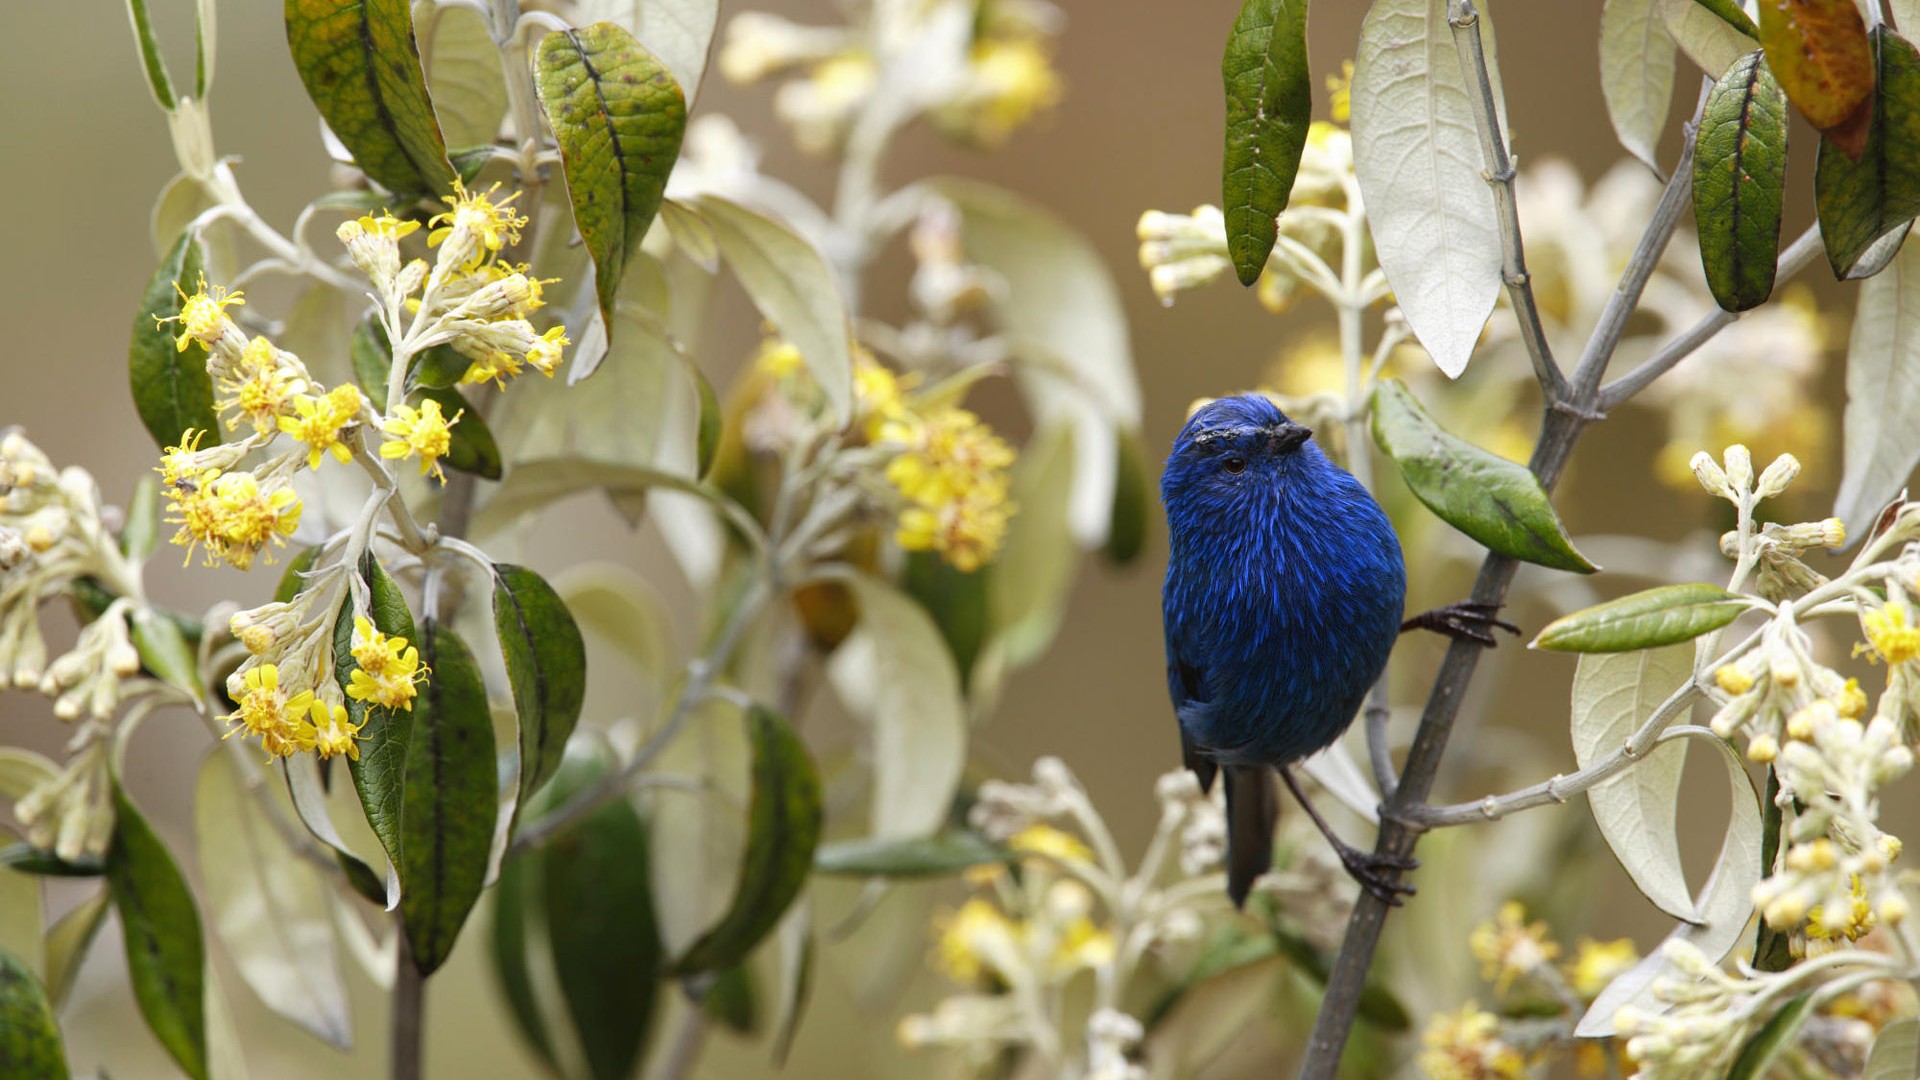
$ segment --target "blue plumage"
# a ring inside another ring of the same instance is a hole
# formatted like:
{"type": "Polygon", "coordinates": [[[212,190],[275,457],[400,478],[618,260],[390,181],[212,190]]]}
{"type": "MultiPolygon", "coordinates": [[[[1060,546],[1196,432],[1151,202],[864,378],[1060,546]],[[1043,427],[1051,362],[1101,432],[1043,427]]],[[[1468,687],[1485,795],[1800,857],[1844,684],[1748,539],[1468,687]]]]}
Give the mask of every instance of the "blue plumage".
{"type": "Polygon", "coordinates": [[[1401,628],[1406,584],[1402,554],[1392,525],[1371,495],[1264,396],[1245,395],[1214,400],[1194,413],[1175,440],[1161,483],[1171,545],[1163,602],[1168,680],[1188,763],[1208,787],[1217,768],[1225,768],[1230,822],[1230,889],[1237,903],[1270,861],[1274,771],[1328,746],[1349,726],[1382,671],[1401,628]]]}

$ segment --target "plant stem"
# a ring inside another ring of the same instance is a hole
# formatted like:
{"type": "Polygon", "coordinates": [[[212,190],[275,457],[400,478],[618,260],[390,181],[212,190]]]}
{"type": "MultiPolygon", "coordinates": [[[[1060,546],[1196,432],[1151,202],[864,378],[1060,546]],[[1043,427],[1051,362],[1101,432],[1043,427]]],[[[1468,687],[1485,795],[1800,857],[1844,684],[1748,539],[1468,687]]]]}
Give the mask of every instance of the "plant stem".
{"type": "Polygon", "coordinates": [[[422,1076],[422,1055],[425,977],[414,963],[409,942],[400,919],[396,916],[395,923],[397,942],[391,1013],[390,1080],[419,1080],[422,1076]]]}

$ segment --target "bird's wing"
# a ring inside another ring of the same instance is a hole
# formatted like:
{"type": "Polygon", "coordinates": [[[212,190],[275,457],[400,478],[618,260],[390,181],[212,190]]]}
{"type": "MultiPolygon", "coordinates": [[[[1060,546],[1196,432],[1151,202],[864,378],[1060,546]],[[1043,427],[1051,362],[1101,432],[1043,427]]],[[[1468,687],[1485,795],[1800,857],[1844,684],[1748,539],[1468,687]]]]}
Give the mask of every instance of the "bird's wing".
{"type": "Polygon", "coordinates": [[[1180,721],[1183,763],[1194,773],[1203,791],[1210,791],[1217,771],[1217,764],[1189,737],[1188,727],[1201,719],[1211,708],[1204,670],[1184,656],[1179,632],[1171,625],[1168,629],[1167,654],[1169,688],[1176,714],[1180,721]]]}

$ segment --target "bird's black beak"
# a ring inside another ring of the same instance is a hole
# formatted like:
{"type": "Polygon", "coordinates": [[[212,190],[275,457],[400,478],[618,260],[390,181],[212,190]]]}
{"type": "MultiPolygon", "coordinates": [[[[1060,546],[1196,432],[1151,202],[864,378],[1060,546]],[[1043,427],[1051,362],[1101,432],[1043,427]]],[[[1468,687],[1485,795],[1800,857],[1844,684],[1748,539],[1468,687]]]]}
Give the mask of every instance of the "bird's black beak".
{"type": "Polygon", "coordinates": [[[1312,429],[1291,421],[1284,421],[1272,427],[1272,446],[1275,452],[1282,453],[1293,451],[1313,435],[1312,429]]]}

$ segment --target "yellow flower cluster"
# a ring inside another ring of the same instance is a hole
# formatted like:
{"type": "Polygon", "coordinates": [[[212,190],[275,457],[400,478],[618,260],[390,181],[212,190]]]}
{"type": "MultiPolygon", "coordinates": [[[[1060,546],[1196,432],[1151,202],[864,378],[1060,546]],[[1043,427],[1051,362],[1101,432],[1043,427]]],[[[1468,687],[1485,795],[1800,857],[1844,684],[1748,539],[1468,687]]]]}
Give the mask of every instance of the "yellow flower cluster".
{"type": "Polygon", "coordinates": [[[1418,1058],[1419,1069],[1430,1080],[1524,1080],[1527,1075],[1527,1059],[1518,1049],[1500,1039],[1498,1018],[1470,1002],[1457,1012],[1435,1014],[1422,1036],[1423,1049],[1418,1058]]]}
{"type": "Polygon", "coordinates": [[[346,691],[348,697],[392,710],[403,709],[410,712],[418,684],[426,674],[420,663],[418,653],[403,637],[391,637],[380,631],[364,616],[356,616],[351,638],[351,653],[357,665],[346,691]]]}
{"type": "Polygon", "coordinates": [[[1515,900],[1502,904],[1495,921],[1478,924],[1469,936],[1469,948],[1480,964],[1483,978],[1493,981],[1497,992],[1504,995],[1516,980],[1547,970],[1560,953],[1559,945],[1548,939],[1548,926],[1543,922],[1526,923],[1524,906],[1515,900]]]}
{"type": "Polygon", "coordinates": [[[908,504],[899,517],[896,540],[905,550],[934,550],[955,567],[971,573],[993,559],[1002,544],[1013,507],[1008,499],[1009,471],[1015,457],[1014,450],[971,412],[957,407],[944,407],[922,414],[905,416],[882,427],[882,440],[901,444],[906,449],[887,466],[886,475],[908,504]]]}
{"type": "Polygon", "coordinates": [[[270,757],[289,757],[299,752],[316,751],[323,759],[344,754],[357,761],[359,753],[355,739],[362,725],[350,723],[344,704],[327,700],[308,687],[292,693],[281,681],[278,666],[269,662],[249,669],[244,678],[244,691],[239,698],[239,708],[227,718],[232,726],[226,736],[257,737],[270,757]]]}
{"type": "Polygon", "coordinates": [[[464,413],[463,409],[450,418],[444,415],[438,402],[431,399],[424,399],[418,409],[401,403],[393,406],[390,417],[383,423],[383,430],[394,438],[382,444],[380,452],[383,458],[404,458],[416,455],[420,458],[420,475],[431,474],[444,482],[444,473],[439,462],[451,449],[451,427],[464,413]]]}
{"type": "Polygon", "coordinates": [[[330,452],[337,461],[346,462],[351,458],[350,448],[340,439],[345,427],[356,420],[364,404],[364,400],[358,388],[351,384],[344,384],[334,388],[323,396],[300,395],[293,399],[293,415],[280,414],[277,421],[279,430],[297,440],[307,443],[309,448],[308,468],[318,469],[323,454],[330,452]]]}
{"type": "Polygon", "coordinates": [[[194,469],[190,461],[201,433],[190,430],[183,437],[183,445],[169,449],[160,470],[171,482],[168,522],[179,526],[171,542],[186,548],[189,563],[196,547],[205,548],[208,566],[223,560],[238,569],[246,571],[270,544],[281,547],[298,526],[303,507],[282,470],[270,471],[264,479],[249,471],[224,473],[215,468],[194,469]]]}
{"type": "Polygon", "coordinates": [[[1068,980],[1075,972],[1111,963],[1116,952],[1113,933],[1092,919],[1093,897],[1084,884],[1060,873],[1062,867],[1092,864],[1093,854],[1078,837],[1047,824],[1035,823],[1008,840],[1008,848],[1026,856],[1018,883],[999,863],[981,867],[968,874],[969,884],[992,891],[993,897],[973,896],[952,914],[935,922],[939,932],[935,953],[940,968],[955,982],[973,983],[986,976],[1009,982],[1024,980],[1026,972],[1039,971],[1050,981],[1068,980]]]}
{"type": "Polygon", "coordinates": [[[1862,627],[1876,655],[1890,664],[1906,663],[1920,656],[1920,627],[1916,627],[1907,604],[1897,596],[1891,598],[1879,608],[1865,612],[1861,617],[1862,627]]]}

